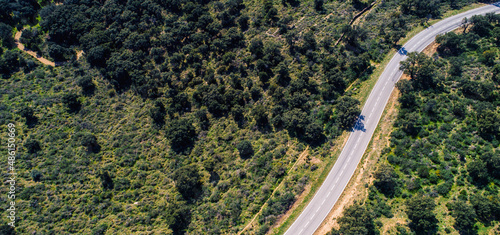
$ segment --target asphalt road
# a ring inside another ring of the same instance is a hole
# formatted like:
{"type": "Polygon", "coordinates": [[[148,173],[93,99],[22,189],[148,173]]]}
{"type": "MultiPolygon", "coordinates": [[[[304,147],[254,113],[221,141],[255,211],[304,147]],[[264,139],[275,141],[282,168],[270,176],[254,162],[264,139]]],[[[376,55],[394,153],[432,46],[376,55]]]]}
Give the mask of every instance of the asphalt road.
{"type": "Polygon", "coordinates": [[[370,141],[396,83],[403,73],[399,70],[400,62],[406,59],[406,53],[415,51],[420,52],[435,40],[436,36],[453,30],[461,26],[462,21],[465,17],[469,18],[474,15],[483,15],[491,12],[496,13],[500,13],[500,2],[494,4],[471,10],[442,20],[419,33],[411,39],[396,53],[387,66],[378,80],[364,106],[362,111],[361,116],[331,171],[309,204],[298,218],[285,233],[287,235],[306,235],[313,234],[318,228],[332,209],[342,193],[356,169],[370,141]]]}

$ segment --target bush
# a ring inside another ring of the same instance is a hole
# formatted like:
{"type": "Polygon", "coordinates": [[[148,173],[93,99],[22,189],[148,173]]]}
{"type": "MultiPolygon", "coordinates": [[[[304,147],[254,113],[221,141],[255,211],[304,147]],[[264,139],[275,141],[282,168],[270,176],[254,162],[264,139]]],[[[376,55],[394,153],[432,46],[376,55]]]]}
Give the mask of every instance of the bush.
{"type": "Polygon", "coordinates": [[[161,101],[157,100],[154,102],[154,106],[149,110],[150,117],[152,118],[154,124],[158,127],[162,127],[165,123],[165,119],[166,111],[165,107],[161,101]]]}
{"type": "Polygon", "coordinates": [[[33,180],[33,181],[38,182],[40,181],[43,176],[43,175],[40,171],[36,170],[32,170],[30,174],[33,180]]]}
{"type": "Polygon", "coordinates": [[[22,107],[19,112],[20,115],[26,119],[26,125],[31,128],[32,127],[33,127],[38,123],[38,119],[34,114],[34,110],[30,107],[22,107]]]}
{"type": "Polygon", "coordinates": [[[435,203],[433,198],[428,197],[420,195],[416,195],[406,201],[407,210],[406,211],[408,217],[411,221],[410,226],[417,234],[427,234],[435,232],[437,228],[437,220],[434,213],[435,203]]]}
{"type": "Polygon", "coordinates": [[[371,211],[366,208],[366,206],[362,206],[358,204],[356,204],[347,208],[344,212],[342,217],[338,221],[340,227],[339,234],[377,234],[376,227],[374,222],[374,218],[371,211]]]}
{"type": "Polygon", "coordinates": [[[444,182],[446,183],[439,184],[437,187],[437,191],[440,195],[445,196],[447,196],[453,185],[453,183],[449,182],[444,182]]]}
{"type": "Polygon", "coordinates": [[[337,121],[343,129],[349,129],[353,127],[361,112],[360,108],[359,107],[360,102],[357,100],[353,98],[349,97],[346,96],[337,101],[336,109],[335,112],[338,119],[337,121]]]}
{"type": "Polygon", "coordinates": [[[478,159],[473,161],[467,165],[467,170],[469,174],[476,183],[481,184],[486,184],[488,181],[488,176],[489,176],[486,163],[481,160],[482,159],[478,159]]]}
{"type": "Polygon", "coordinates": [[[105,171],[101,173],[100,172],[99,177],[101,181],[101,185],[103,190],[112,190],[114,187],[114,183],[111,177],[108,173],[109,172],[105,171]]]}
{"type": "Polygon", "coordinates": [[[66,105],[70,113],[75,113],[79,111],[81,107],[81,103],[78,99],[78,96],[75,94],[65,94],[62,98],[62,102],[66,105]]]}
{"type": "Polygon", "coordinates": [[[187,200],[193,199],[199,196],[202,188],[201,177],[196,166],[194,165],[189,165],[180,168],[174,172],[173,177],[176,183],[176,187],[181,195],[187,200]]]}
{"type": "Polygon", "coordinates": [[[95,89],[95,85],[93,82],[91,77],[89,76],[85,76],[81,78],[80,78],[77,83],[82,89],[82,93],[86,95],[92,95],[95,89]]]}
{"type": "Polygon", "coordinates": [[[29,153],[34,154],[32,153],[36,153],[41,150],[40,144],[37,140],[29,139],[29,141],[28,139],[24,145],[28,152],[29,153]]]}
{"type": "Polygon", "coordinates": [[[459,200],[455,202],[447,204],[448,209],[451,210],[451,214],[455,219],[454,227],[462,234],[473,234],[473,231],[476,217],[477,217],[473,207],[469,204],[468,204],[464,201],[459,200]]]}
{"type": "Polygon", "coordinates": [[[86,134],[81,137],[81,145],[86,147],[88,152],[97,153],[99,152],[101,147],[100,146],[97,141],[97,139],[94,135],[90,134],[86,134]]]}
{"type": "Polygon", "coordinates": [[[244,140],[240,142],[236,146],[238,150],[241,158],[245,159],[249,158],[253,156],[254,152],[252,145],[249,140],[244,140]]]}
{"type": "Polygon", "coordinates": [[[190,120],[186,119],[177,119],[172,122],[166,132],[167,137],[170,139],[171,146],[174,151],[179,153],[187,150],[192,147],[196,139],[196,133],[195,129],[190,120]]]}
{"type": "Polygon", "coordinates": [[[381,192],[387,196],[391,197],[395,194],[398,189],[399,182],[398,180],[399,176],[395,172],[394,168],[388,165],[381,165],[375,173],[375,177],[374,186],[381,192]]]}

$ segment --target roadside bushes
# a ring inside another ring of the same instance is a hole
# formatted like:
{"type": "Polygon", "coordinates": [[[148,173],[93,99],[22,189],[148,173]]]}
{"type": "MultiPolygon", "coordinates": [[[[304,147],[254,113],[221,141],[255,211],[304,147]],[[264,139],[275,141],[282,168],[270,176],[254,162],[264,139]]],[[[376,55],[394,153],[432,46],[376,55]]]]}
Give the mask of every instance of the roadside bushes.
{"type": "Polygon", "coordinates": [[[375,224],[373,212],[365,206],[359,204],[355,204],[347,208],[346,208],[342,216],[338,221],[340,228],[339,230],[332,230],[329,235],[346,234],[358,234],[373,235],[378,234],[375,224]]]}
{"type": "Polygon", "coordinates": [[[398,179],[399,177],[392,166],[386,165],[381,165],[377,170],[374,175],[375,177],[374,185],[378,190],[384,194],[389,197],[391,197],[395,195],[398,189],[399,185],[399,181],[398,179]]]}

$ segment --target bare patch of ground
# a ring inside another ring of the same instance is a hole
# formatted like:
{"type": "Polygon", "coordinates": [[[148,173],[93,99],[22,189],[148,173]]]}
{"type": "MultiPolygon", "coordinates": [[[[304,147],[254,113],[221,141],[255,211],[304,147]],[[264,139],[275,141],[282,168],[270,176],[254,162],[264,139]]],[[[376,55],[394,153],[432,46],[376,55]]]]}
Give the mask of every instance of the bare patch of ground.
{"type": "Polygon", "coordinates": [[[84,52],[82,51],[84,50],[79,50],[81,51],[77,51],[76,57],[77,55],[77,60],[79,60],[82,56],[84,52]]]}
{"type": "Polygon", "coordinates": [[[435,42],[433,42],[427,47],[426,47],[422,53],[423,53],[428,56],[432,56],[437,51],[437,47],[440,45],[434,41],[435,42]]]}
{"type": "Polygon", "coordinates": [[[311,163],[316,164],[320,164],[322,161],[319,159],[315,157],[312,157],[310,161],[311,163]]]}

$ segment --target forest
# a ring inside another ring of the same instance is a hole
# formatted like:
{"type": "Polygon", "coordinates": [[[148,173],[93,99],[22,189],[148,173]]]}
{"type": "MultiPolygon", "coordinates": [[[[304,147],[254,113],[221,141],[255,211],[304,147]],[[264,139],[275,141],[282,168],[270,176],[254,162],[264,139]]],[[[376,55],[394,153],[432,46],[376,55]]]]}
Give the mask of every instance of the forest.
{"type": "Polygon", "coordinates": [[[393,226],[391,231],[400,234],[430,234],[438,233],[480,234],[499,234],[500,208],[500,125],[500,65],[498,61],[500,41],[500,16],[490,14],[485,16],[475,16],[465,21],[461,29],[437,37],[437,51],[431,56],[421,53],[409,53],[407,60],[401,63],[401,68],[408,78],[398,81],[397,86],[400,93],[398,116],[391,134],[390,143],[377,165],[373,185],[369,186],[369,195],[363,202],[351,206],[339,221],[340,229],[332,231],[331,234],[374,234],[388,230],[380,230],[393,218],[403,216],[408,223],[393,226]]]}
{"type": "MultiPolygon", "coordinates": [[[[225,0],[221,1],[197,0],[68,0],[64,1],[32,0],[0,0],[0,123],[2,132],[8,122],[16,122],[22,147],[18,150],[19,190],[18,199],[20,223],[15,229],[0,226],[3,234],[132,234],[226,234],[239,232],[257,215],[254,226],[245,233],[265,234],[278,222],[309,184],[321,174],[334,159],[331,148],[341,135],[350,131],[360,112],[361,104],[358,87],[371,77],[373,71],[413,28],[424,25],[431,18],[438,18],[447,10],[458,9],[476,1],[435,0],[431,1],[390,0],[378,2],[359,23],[351,23],[353,16],[370,5],[372,1],[225,0]],[[59,63],[57,67],[42,65],[37,60],[16,48],[13,35],[22,30],[20,42],[40,56],[59,63]],[[291,168],[304,152],[308,156],[300,167],[291,168]]],[[[403,168],[415,174],[413,168],[436,175],[435,169],[418,161],[419,156],[407,156],[405,149],[413,146],[411,140],[427,138],[442,128],[465,128],[453,137],[456,151],[463,151],[462,144],[477,143],[477,148],[467,150],[454,166],[465,177],[475,166],[478,171],[462,182],[483,182],[485,191],[495,178],[494,169],[484,172],[482,166],[495,167],[498,139],[498,114],[498,93],[491,89],[498,85],[498,79],[486,76],[495,71],[496,42],[473,43],[480,37],[494,37],[497,17],[472,19],[467,37],[448,36],[438,39],[451,48],[442,48],[437,60],[414,54],[414,64],[406,64],[416,78],[400,86],[409,103],[406,111],[414,118],[400,119],[393,138],[394,146],[386,151],[389,174],[389,180],[401,174],[398,164],[414,164],[403,168]],[[440,66],[447,66],[448,59],[462,65],[481,65],[481,80],[456,67],[452,75],[432,73],[440,66]],[[463,116],[441,116],[443,102],[464,103],[459,109],[463,116]],[[423,111],[412,111],[416,107],[427,108],[426,93],[434,100],[427,110],[436,116],[421,116],[423,111]],[[483,152],[492,152],[492,157],[469,162],[483,152]],[[460,48],[453,48],[453,40],[460,41],[460,48]],[[466,161],[467,168],[458,167],[466,161]]],[[[430,178],[412,191],[394,189],[394,197],[430,192],[430,178]]],[[[371,208],[350,210],[376,220],[371,208]]],[[[390,205],[385,205],[376,216],[390,215],[390,205]]],[[[372,201],[386,197],[374,190],[372,201]]],[[[375,224],[366,231],[378,228],[375,224]]]]}

